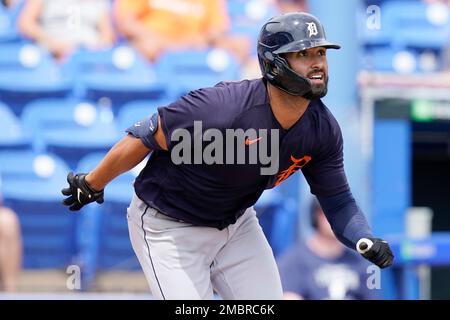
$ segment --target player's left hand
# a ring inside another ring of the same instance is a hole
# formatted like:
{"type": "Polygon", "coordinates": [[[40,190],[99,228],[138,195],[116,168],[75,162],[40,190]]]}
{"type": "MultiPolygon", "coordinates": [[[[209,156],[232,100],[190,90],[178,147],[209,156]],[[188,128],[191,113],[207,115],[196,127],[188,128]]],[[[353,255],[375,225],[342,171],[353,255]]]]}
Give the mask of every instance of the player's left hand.
{"type": "Polygon", "coordinates": [[[392,252],[388,243],[384,240],[377,238],[372,238],[368,239],[362,239],[358,241],[357,248],[358,252],[360,252],[362,256],[379,267],[384,268],[391,266],[394,260],[394,256],[392,252]]]}

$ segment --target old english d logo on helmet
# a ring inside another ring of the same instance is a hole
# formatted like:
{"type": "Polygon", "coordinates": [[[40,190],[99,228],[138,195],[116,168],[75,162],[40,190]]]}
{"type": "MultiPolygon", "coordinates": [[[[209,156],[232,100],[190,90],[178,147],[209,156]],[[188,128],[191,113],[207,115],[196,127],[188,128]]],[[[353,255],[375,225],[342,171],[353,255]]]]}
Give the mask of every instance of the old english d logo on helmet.
{"type": "Polygon", "coordinates": [[[321,23],[315,16],[301,12],[297,12],[279,15],[271,19],[263,26],[259,35],[257,47],[259,62],[263,77],[267,79],[271,84],[288,93],[294,95],[302,96],[311,91],[311,84],[309,80],[293,71],[285,59],[280,55],[284,53],[295,52],[317,47],[323,47],[331,49],[340,49],[339,45],[327,41],[324,29],[321,23]]]}
{"type": "Polygon", "coordinates": [[[318,33],[317,27],[315,23],[313,22],[309,22],[311,23],[306,23],[308,28],[309,34],[310,39],[313,36],[317,35],[318,33]]]}

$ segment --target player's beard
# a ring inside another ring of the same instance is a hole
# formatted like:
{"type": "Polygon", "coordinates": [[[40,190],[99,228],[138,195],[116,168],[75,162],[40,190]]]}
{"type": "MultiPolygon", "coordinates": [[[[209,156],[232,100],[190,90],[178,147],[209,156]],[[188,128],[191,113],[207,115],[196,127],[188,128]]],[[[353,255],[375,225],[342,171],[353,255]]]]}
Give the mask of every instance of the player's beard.
{"type": "Polygon", "coordinates": [[[324,80],[322,84],[313,84],[312,86],[312,90],[305,94],[303,97],[309,100],[313,100],[322,98],[326,96],[328,88],[328,75],[324,75],[324,80]]]}

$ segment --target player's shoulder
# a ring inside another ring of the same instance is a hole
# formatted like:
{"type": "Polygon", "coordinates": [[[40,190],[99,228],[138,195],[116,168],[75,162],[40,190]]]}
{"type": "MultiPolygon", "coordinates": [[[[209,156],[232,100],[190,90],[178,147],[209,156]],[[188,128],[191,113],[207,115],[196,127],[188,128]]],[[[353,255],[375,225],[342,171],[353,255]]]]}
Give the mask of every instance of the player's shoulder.
{"type": "Polygon", "coordinates": [[[201,88],[191,91],[174,102],[168,105],[157,109],[161,117],[166,119],[170,117],[177,122],[185,122],[189,120],[203,120],[205,127],[224,128],[230,127],[236,119],[250,108],[258,104],[263,104],[267,99],[264,82],[260,79],[254,80],[245,80],[232,82],[226,81],[218,83],[214,86],[201,88]]]}
{"type": "Polygon", "coordinates": [[[262,78],[259,78],[255,79],[245,79],[233,81],[222,81],[218,83],[215,87],[220,88],[228,88],[232,90],[240,91],[244,90],[254,90],[260,87],[264,86],[264,82],[262,78]]]}
{"type": "Polygon", "coordinates": [[[232,111],[236,114],[256,105],[261,105],[267,101],[265,86],[262,79],[247,80],[233,81],[222,81],[211,87],[204,87],[190,92],[181,99],[184,104],[198,104],[196,105],[206,104],[212,107],[217,107],[228,112],[232,111]]]}
{"type": "Polygon", "coordinates": [[[234,100],[236,104],[240,104],[248,106],[260,105],[267,102],[267,98],[266,89],[263,79],[259,78],[260,79],[247,79],[236,81],[223,81],[217,84],[215,88],[222,91],[227,94],[229,99],[234,100]]]}
{"type": "Polygon", "coordinates": [[[339,124],[335,117],[329,108],[325,105],[321,99],[313,100],[313,110],[315,117],[319,123],[318,127],[320,128],[322,135],[326,136],[331,135],[337,137],[341,136],[341,129],[339,124]]]}
{"type": "Polygon", "coordinates": [[[339,126],[339,125],[336,119],[331,111],[325,104],[321,99],[317,99],[313,101],[314,107],[314,108],[320,117],[322,119],[334,126],[335,125],[339,126]]]}

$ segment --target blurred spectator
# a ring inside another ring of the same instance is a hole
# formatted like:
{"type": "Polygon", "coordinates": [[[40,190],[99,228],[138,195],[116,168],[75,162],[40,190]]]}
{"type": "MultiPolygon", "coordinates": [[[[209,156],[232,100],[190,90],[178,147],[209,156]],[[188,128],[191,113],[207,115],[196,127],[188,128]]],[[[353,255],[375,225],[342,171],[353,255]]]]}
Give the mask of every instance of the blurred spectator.
{"type": "Polygon", "coordinates": [[[151,61],[155,61],[162,53],[168,50],[176,50],[201,48],[206,48],[210,46],[222,48],[231,52],[242,63],[250,56],[250,41],[244,36],[232,36],[227,33],[230,24],[224,0],[142,0],[116,0],[114,10],[118,28],[121,33],[140,51],[151,61]]]}
{"type": "Polygon", "coordinates": [[[19,2],[18,0],[2,0],[0,1],[3,6],[9,8],[13,6],[19,2]]]}
{"type": "Polygon", "coordinates": [[[110,16],[110,2],[107,0],[28,0],[25,5],[19,19],[19,29],[26,36],[49,49],[49,50],[57,59],[61,59],[67,56],[73,52],[79,47],[84,47],[89,50],[101,49],[112,45],[114,41],[114,34],[110,16]]]}
{"type": "Polygon", "coordinates": [[[17,291],[19,276],[21,268],[22,252],[22,245],[19,221],[15,212],[10,209],[3,207],[0,199],[0,291],[13,292],[17,291]]]}
{"type": "Polygon", "coordinates": [[[278,7],[279,11],[283,13],[297,11],[307,12],[307,5],[306,0],[276,0],[278,7]]]}
{"type": "Polygon", "coordinates": [[[355,299],[362,300],[378,298],[376,290],[370,290],[367,286],[367,279],[372,273],[367,273],[368,263],[355,252],[343,246],[336,238],[318,202],[315,200],[311,206],[311,220],[316,232],[304,243],[298,243],[288,250],[277,260],[283,287],[285,299],[302,299],[315,300],[330,299],[334,300],[349,299],[355,299]]]}

